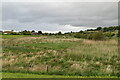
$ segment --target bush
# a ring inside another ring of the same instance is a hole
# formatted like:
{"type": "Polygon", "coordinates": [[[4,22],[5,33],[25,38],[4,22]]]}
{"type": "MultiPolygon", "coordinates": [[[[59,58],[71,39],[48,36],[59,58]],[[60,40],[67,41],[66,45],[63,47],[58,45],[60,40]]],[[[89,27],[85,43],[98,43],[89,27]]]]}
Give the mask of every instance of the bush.
{"type": "Polygon", "coordinates": [[[98,31],[100,32],[88,33],[84,34],[80,33],[77,33],[73,36],[76,38],[80,38],[93,40],[104,40],[105,38],[105,36],[102,31],[98,31]]]}
{"type": "Polygon", "coordinates": [[[110,38],[114,36],[115,36],[115,34],[110,32],[106,32],[108,33],[105,33],[105,36],[110,38]]]}
{"type": "Polygon", "coordinates": [[[23,34],[21,35],[31,35],[31,32],[26,30],[23,31],[19,33],[23,34]]]}
{"type": "Polygon", "coordinates": [[[82,38],[84,36],[80,33],[77,33],[73,36],[76,38],[82,38]]]}
{"type": "Polygon", "coordinates": [[[94,32],[91,36],[93,41],[94,40],[104,40],[105,38],[105,37],[102,31],[100,31],[95,33],[94,32]]]}
{"type": "Polygon", "coordinates": [[[12,32],[11,35],[18,35],[20,34],[16,32],[12,32]]]}

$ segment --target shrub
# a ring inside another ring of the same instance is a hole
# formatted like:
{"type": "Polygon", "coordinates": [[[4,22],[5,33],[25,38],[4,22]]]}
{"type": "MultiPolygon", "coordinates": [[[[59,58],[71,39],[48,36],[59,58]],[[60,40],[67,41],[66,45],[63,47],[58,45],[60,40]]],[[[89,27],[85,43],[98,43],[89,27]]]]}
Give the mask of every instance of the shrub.
{"type": "Polygon", "coordinates": [[[90,35],[88,39],[97,40],[104,40],[105,38],[105,37],[102,31],[100,31],[95,33],[94,33],[90,35]]]}
{"type": "Polygon", "coordinates": [[[20,34],[16,32],[12,32],[11,35],[18,35],[20,34]]]}
{"type": "Polygon", "coordinates": [[[106,32],[108,33],[105,33],[105,36],[110,38],[114,36],[115,34],[110,32],[106,32]]]}
{"type": "Polygon", "coordinates": [[[76,38],[81,38],[81,34],[79,33],[77,33],[73,36],[76,38]]]}
{"type": "Polygon", "coordinates": [[[23,34],[21,35],[31,35],[31,32],[26,30],[23,31],[19,33],[23,34]]]}
{"type": "Polygon", "coordinates": [[[91,39],[92,40],[104,40],[105,38],[105,37],[102,31],[98,31],[100,32],[88,33],[84,34],[80,33],[77,33],[73,36],[76,38],[91,39]]]}
{"type": "Polygon", "coordinates": [[[85,38],[85,34],[81,33],[77,33],[73,36],[76,38],[85,38]]]}
{"type": "Polygon", "coordinates": [[[101,27],[97,27],[96,31],[97,30],[101,30],[103,28],[101,27]]]}

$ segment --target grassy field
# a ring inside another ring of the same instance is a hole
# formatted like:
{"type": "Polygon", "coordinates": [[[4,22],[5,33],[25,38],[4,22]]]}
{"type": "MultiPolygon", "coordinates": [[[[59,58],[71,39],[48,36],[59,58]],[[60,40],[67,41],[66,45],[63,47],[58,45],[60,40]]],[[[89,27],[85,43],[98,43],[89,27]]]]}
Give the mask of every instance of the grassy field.
{"type": "MultiPolygon", "coordinates": [[[[111,39],[103,41],[97,41],[84,39],[70,38],[57,37],[51,36],[52,37],[42,36],[33,36],[27,35],[29,36],[21,35],[4,35],[2,36],[3,56],[3,71],[8,71],[5,73],[3,73],[3,77],[14,77],[15,74],[17,78],[18,77],[25,77],[23,73],[18,73],[20,72],[24,72],[33,73],[27,76],[30,77],[33,75],[33,77],[47,77],[44,75],[60,75],[79,76],[117,76],[118,71],[117,66],[118,68],[117,62],[118,64],[118,56],[117,43],[117,39],[111,39]],[[7,72],[18,72],[17,74],[9,73],[7,72]],[[41,74],[41,76],[39,75],[34,75],[34,73],[39,74],[41,74]]],[[[47,76],[48,78],[51,77],[60,77],[58,76],[47,76]]]]}
{"type": "Polygon", "coordinates": [[[90,77],[86,76],[68,76],[54,75],[42,75],[32,74],[18,73],[9,73],[5,72],[7,73],[2,73],[3,77],[2,75],[2,78],[119,78],[115,76],[111,76],[113,77],[110,76],[88,76],[90,77]]]}

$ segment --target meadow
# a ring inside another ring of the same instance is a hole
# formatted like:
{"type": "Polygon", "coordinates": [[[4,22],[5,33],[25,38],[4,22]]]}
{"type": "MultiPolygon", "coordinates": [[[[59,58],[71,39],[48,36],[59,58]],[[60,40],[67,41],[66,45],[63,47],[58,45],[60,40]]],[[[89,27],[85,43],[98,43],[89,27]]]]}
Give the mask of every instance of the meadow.
{"type": "Polygon", "coordinates": [[[49,75],[48,77],[51,75],[58,75],[71,76],[117,76],[118,70],[118,44],[117,46],[118,43],[116,38],[113,38],[105,40],[100,41],[77,38],[70,37],[66,37],[60,36],[61,37],[51,36],[31,35],[2,35],[3,61],[3,73],[4,78],[6,74],[4,73],[7,73],[7,76],[12,77],[8,75],[19,73],[29,73],[35,75],[49,75]]]}

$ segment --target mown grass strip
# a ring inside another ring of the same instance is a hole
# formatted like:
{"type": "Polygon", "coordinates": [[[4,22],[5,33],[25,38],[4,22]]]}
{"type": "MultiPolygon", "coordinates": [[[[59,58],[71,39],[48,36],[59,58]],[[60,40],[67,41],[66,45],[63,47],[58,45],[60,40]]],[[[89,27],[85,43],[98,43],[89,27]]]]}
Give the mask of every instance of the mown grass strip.
{"type": "Polygon", "coordinates": [[[115,76],[66,76],[62,75],[64,76],[58,75],[44,75],[32,74],[18,73],[11,73],[6,72],[2,73],[2,78],[119,78],[115,76]]]}

